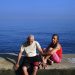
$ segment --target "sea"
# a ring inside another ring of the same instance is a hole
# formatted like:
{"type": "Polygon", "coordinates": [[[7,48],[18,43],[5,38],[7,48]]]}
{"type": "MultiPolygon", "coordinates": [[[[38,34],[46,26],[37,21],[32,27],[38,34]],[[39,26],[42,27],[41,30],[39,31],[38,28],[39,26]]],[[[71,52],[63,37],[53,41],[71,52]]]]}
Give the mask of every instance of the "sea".
{"type": "Polygon", "coordinates": [[[0,53],[18,53],[20,50],[21,45],[26,41],[27,37],[31,34],[35,36],[35,40],[37,40],[40,44],[42,48],[45,48],[50,44],[51,40],[53,34],[58,34],[59,36],[59,42],[61,43],[63,50],[63,54],[74,54],[75,52],[75,21],[73,20],[66,20],[66,19],[64,20],[60,19],[62,20],[54,19],[56,20],[50,19],[49,20],[47,19],[43,20],[39,19],[29,19],[31,20],[25,19],[0,19],[0,53]]]}

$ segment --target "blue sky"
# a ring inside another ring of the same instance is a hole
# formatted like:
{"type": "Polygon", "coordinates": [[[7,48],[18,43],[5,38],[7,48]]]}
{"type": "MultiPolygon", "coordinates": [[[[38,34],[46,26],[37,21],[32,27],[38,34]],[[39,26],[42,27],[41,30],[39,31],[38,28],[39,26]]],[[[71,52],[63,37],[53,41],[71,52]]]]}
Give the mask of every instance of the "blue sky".
{"type": "Polygon", "coordinates": [[[20,18],[21,19],[75,19],[75,0],[0,0],[0,19],[3,18],[11,18],[16,19],[14,18],[18,19],[20,18]]]}

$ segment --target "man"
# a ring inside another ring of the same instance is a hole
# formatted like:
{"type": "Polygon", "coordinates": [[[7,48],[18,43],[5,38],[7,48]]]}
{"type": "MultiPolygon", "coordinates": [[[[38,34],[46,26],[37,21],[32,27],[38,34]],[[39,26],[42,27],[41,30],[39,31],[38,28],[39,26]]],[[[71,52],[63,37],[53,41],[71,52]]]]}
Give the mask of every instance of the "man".
{"type": "Polygon", "coordinates": [[[20,60],[23,52],[24,52],[25,50],[26,56],[23,61],[23,67],[22,67],[24,75],[29,75],[27,70],[29,66],[33,65],[33,75],[36,75],[38,70],[39,63],[40,59],[36,51],[36,49],[39,50],[39,51],[42,55],[43,53],[42,49],[40,45],[37,41],[34,40],[34,36],[33,35],[29,35],[26,42],[22,45],[20,51],[18,55],[18,60],[17,60],[15,68],[18,69],[20,60]]]}

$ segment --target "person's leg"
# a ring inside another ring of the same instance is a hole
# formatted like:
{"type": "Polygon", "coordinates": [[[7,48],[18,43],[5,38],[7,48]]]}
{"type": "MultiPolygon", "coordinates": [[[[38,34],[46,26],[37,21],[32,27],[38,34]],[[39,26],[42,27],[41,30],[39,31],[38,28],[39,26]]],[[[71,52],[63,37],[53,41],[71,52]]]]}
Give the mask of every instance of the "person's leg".
{"type": "Polygon", "coordinates": [[[37,75],[38,67],[39,66],[34,66],[33,69],[33,74],[31,75],[37,75]]]}
{"type": "Polygon", "coordinates": [[[56,54],[58,53],[54,53],[51,57],[51,61],[52,60],[56,63],[60,63],[61,61],[60,57],[56,54]]]}
{"type": "Polygon", "coordinates": [[[22,67],[24,75],[29,75],[27,69],[26,65],[25,67],[24,65],[23,68],[22,67]]]}
{"type": "Polygon", "coordinates": [[[44,57],[43,60],[44,63],[47,63],[48,58],[49,59],[51,55],[44,57]]]}
{"type": "Polygon", "coordinates": [[[38,68],[39,66],[39,62],[37,61],[35,62],[33,62],[33,71],[32,75],[37,75],[38,68]]]}
{"type": "Polygon", "coordinates": [[[42,67],[44,70],[47,66],[47,60],[48,60],[50,56],[45,56],[47,57],[43,57],[42,60],[43,61],[42,63],[42,67]]]}

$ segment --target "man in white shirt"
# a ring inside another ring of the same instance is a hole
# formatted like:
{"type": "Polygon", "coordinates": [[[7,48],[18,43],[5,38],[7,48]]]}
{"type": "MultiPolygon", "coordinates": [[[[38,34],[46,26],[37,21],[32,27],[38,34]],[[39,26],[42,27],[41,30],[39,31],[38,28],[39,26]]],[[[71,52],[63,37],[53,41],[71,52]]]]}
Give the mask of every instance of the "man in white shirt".
{"type": "Polygon", "coordinates": [[[33,35],[29,35],[26,42],[22,45],[20,51],[18,55],[18,59],[15,66],[16,70],[18,69],[20,60],[23,52],[25,51],[26,55],[26,56],[23,61],[23,67],[22,67],[24,75],[29,75],[27,70],[30,65],[33,65],[33,75],[36,75],[38,70],[39,63],[40,59],[37,53],[36,49],[39,50],[39,51],[42,55],[43,53],[42,49],[40,45],[37,41],[34,40],[34,36],[33,35]]]}

